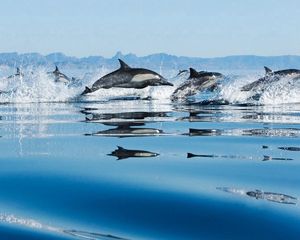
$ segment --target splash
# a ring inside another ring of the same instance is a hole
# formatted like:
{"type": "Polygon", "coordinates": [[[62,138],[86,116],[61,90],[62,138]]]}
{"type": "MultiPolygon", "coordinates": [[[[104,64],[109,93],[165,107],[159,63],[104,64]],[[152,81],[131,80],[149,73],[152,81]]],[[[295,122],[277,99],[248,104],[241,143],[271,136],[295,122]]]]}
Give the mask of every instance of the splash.
{"type": "Polygon", "coordinates": [[[30,69],[26,69],[23,76],[17,76],[10,78],[2,78],[1,81],[2,85],[1,86],[0,103],[21,103],[44,102],[64,102],[72,100],[78,93],[78,89],[69,87],[62,83],[56,83],[52,77],[42,68],[38,68],[33,71],[30,69]]]}
{"type": "Polygon", "coordinates": [[[222,83],[220,92],[218,97],[225,99],[231,103],[238,104],[270,105],[288,104],[295,103],[300,103],[300,94],[299,96],[300,88],[300,80],[289,77],[283,77],[278,81],[268,85],[261,91],[254,92],[252,91],[241,91],[241,88],[246,85],[257,80],[260,77],[256,75],[245,75],[243,76],[233,76],[229,77],[227,81],[222,83]]]}
{"type": "MultiPolygon", "coordinates": [[[[159,72],[173,83],[174,87],[167,86],[151,87],[147,87],[143,89],[131,89],[121,88],[101,89],[85,96],[80,96],[85,86],[90,86],[97,80],[104,75],[114,70],[102,67],[98,69],[73,69],[69,70],[68,74],[71,79],[72,72],[81,77],[75,77],[76,81],[75,84],[68,84],[54,82],[53,76],[46,73],[50,70],[42,67],[31,66],[24,69],[21,68],[24,75],[8,78],[4,76],[16,71],[1,65],[2,73],[0,80],[0,103],[29,103],[52,102],[74,102],[107,101],[114,99],[153,99],[163,101],[171,101],[171,95],[179,85],[188,79],[188,73],[177,75],[178,71],[173,69],[162,70],[159,72]]],[[[264,91],[259,93],[259,99],[252,98],[258,93],[252,92],[241,91],[242,86],[255,81],[261,76],[254,74],[238,75],[229,75],[221,83],[219,91],[213,93],[201,92],[188,99],[203,101],[214,99],[223,99],[232,104],[243,104],[266,105],[300,103],[300,80],[294,80],[288,77],[280,79],[278,82],[273,83],[266,87],[264,91]]]]}

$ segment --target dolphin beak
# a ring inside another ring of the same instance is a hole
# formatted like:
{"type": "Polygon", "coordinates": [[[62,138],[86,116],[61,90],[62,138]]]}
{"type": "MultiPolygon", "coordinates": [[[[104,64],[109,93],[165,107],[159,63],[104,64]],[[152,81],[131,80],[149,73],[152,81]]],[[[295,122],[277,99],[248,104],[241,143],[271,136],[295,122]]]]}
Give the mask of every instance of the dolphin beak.
{"type": "Polygon", "coordinates": [[[173,84],[169,82],[165,79],[161,79],[160,83],[161,85],[174,86],[173,84]]]}

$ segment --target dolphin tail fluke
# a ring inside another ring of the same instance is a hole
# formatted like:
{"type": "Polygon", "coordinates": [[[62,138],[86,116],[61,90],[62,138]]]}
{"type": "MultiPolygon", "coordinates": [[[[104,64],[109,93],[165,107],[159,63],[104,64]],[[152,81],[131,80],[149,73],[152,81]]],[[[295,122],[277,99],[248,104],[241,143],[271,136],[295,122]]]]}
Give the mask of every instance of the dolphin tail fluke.
{"type": "Polygon", "coordinates": [[[80,94],[83,95],[84,95],[88,93],[91,93],[93,91],[88,87],[86,85],[85,90],[80,94]]]}

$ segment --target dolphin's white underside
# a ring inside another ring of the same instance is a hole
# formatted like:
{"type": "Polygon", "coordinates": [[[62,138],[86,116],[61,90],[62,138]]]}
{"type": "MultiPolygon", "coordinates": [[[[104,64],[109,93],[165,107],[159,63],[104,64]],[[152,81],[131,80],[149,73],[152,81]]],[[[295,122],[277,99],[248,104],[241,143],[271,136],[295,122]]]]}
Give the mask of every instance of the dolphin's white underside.
{"type": "Polygon", "coordinates": [[[149,74],[138,74],[133,77],[131,81],[132,82],[141,82],[151,79],[160,79],[160,77],[159,76],[154,74],[151,74],[147,73],[149,74]]]}

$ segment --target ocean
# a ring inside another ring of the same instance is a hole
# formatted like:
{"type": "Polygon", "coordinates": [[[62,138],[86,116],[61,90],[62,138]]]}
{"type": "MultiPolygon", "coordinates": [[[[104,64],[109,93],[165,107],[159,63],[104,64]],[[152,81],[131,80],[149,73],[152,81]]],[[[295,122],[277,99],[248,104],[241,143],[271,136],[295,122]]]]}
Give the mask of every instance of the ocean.
{"type": "MultiPolygon", "coordinates": [[[[202,93],[186,101],[169,101],[174,87],[149,87],[141,90],[123,89],[105,89],[86,97],[78,97],[85,85],[89,85],[110,69],[102,69],[88,73],[81,69],[73,72],[82,80],[71,87],[50,80],[43,68],[26,68],[24,77],[7,81],[2,78],[0,87],[7,90],[0,95],[0,144],[1,148],[0,163],[0,239],[299,239],[300,233],[299,185],[300,181],[300,104],[299,83],[285,79],[269,87],[258,100],[249,99],[249,93],[240,91],[240,87],[257,79],[263,72],[232,73],[228,71],[219,91],[212,93],[202,93]]],[[[168,69],[160,72],[178,86],[187,76],[175,78],[177,71],[168,69]]]]}

